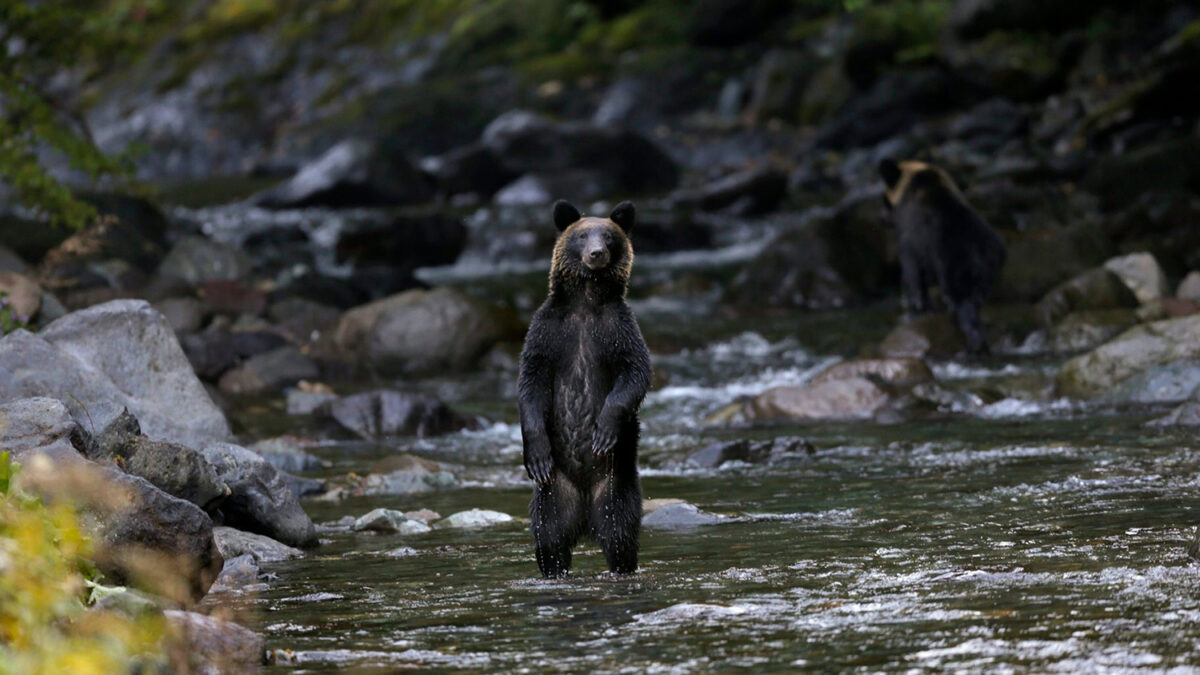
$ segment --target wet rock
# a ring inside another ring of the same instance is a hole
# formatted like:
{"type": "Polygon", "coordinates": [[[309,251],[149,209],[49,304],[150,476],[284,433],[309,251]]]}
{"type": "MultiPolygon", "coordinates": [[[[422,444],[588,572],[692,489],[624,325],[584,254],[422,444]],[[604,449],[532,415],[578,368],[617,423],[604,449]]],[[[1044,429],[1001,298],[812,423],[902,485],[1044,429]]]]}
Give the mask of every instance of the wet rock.
{"type": "Polygon", "coordinates": [[[1137,307],[1139,300],[1129,287],[1117,274],[1106,268],[1094,268],[1055,287],[1040,300],[1036,309],[1039,319],[1044,327],[1051,328],[1064,317],[1075,312],[1137,307]]]}
{"type": "Polygon", "coordinates": [[[698,188],[678,191],[672,194],[671,198],[682,205],[694,206],[707,211],[714,211],[729,208],[739,215],[753,215],[765,213],[775,209],[786,195],[788,179],[786,171],[769,166],[761,166],[755,168],[736,172],[698,188]]]}
{"type": "Polygon", "coordinates": [[[253,673],[261,671],[264,659],[265,645],[263,638],[247,628],[234,623],[196,613],[176,610],[166,610],[164,614],[168,625],[168,632],[177,643],[183,645],[178,652],[186,661],[186,672],[208,675],[216,675],[220,673],[253,673]]]}
{"type": "Polygon", "coordinates": [[[346,229],[338,240],[336,251],[338,261],[359,266],[383,265],[408,270],[429,266],[448,265],[454,263],[465,247],[467,231],[461,217],[445,212],[436,211],[426,213],[398,215],[385,221],[364,221],[346,229]]]}
{"type": "MultiPolygon", "coordinates": [[[[1148,423],[1153,426],[1175,426],[1200,427],[1200,400],[1193,398],[1181,404],[1165,416],[1148,423]]],[[[1189,555],[1200,559],[1200,537],[1189,550],[1189,555]]]]}
{"type": "Polygon", "coordinates": [[[22,274],[11,272],[0,271],[0,292],[4,297],[0,299],[0,307],[4,307],[21,321],[28,322],[36,316],[41,306],[43,291],[39,285],[32,279],[22,274]]]}
{"type": "Polygon", "coordinates": [[[890,358],[947,358],[964,351],[966,347],[962,334],[950,316],[944,313],[924,315],[897,326],[880,344],[880,354],[890,358]]]}
{"type": "Polygon", "coordinates": [[[132,585],[179,602],[193,602],[204,595],[220,571],[223,561],[213,541],[211,518],[195,504],[169,495],[143,479],[85,459],[64,439],[27,452],[18,457],[22,467],[16,478],[17,486],[50,502],[62,500],[73,505],[85,514],[84,521],[92,536],[95,547],[94,561],[110,583],[132,585]]]}
{"type": "Polygon", "coordinates": [[[729,420],[735,423],[769,421],[805,421],[843,419],[869,419],[886,407],[890,400],[889,394],[877,384],[864,377],[851,377],[794,387],[778,387],[767,390],[744,404],[729,420]]]}
{"type": "Polygon", "coordinates": [[[323,468],[326,464],[317,457],[304,451],[300,445],[289,437],[281,437],[259,441],[247,448],[260,455],[279,471],[296,473],[323,468]]]}
{"type": "Polygon", "coordinates": [[[385,390],[379,390],[340,398],[328,404],[326,408],[327,414],[342,427],[365,439],[404,435],[429,436],[454,432],[469,426],[468,421],[460,417],[443,402],[429,395],[385,390]]]}
{"type": "Polygon", "coordinates": [[[756,66],[746,115],[755,122],[761,124],[774,120],[795,121],[800,109],[800,101],[812,71],[813,60],[810,54],[794,50],[772,49],[766,53],[756,66]]]}
{"type": "Polygon", "coordinates": [[[0,271],[20,274],[24,274],[30,269],[21,257],[13,251],[0,243],[0,271]]]}
{"type": "Polygon", "coordinates": [[[421,168],[434,179],[439,193],[449,196],[471,194],[483,200],[491,198],[496,192],[516,178],[516,175],[506,170],[501,162],[492,151],[482,144],[477,143],[457,148],[440,156],[427,158],[421,162],[421,168]]]}
{"type": "Polygon", "coordinates": [[[1132,309],[1117,309],[1115,310],[1095,310],[1076,312],[1067,315],[1058,321],[1049,332],[1049,347],[1055,351],[1062,353],[1083,351],[1093,349],[1115,337],[1137,323],[1137,317],[1132,309]]]}
{"type": "Polygon", "coordinates": [[[305,555],[302,551],[265,536],[239,530],[224,526],[215,526],[213,530],[214,539],[222,556],[227,560],[246,555],[256,563],[275,562],[300,558],[305,555]]]}
{"type": "Polygon", "coordinates": [[[478,509],[469,510],[455,513],[438,522],[439,527],[462,529],[480,529],[513,522],[514,518],[508,514],[492,510],[478,509]]]}
{"type": "Polygon", "coordinates": [[[241,395],[262,393],[278,390],[296,383],[302,380],[315,379],[320,376],[320,369],[315,362],[294,346],[284,346],[266,353],[255,355],[221,376],[218,385],[223,393],[241,395]]]}
{"type": "Polygon", "coordinates": [[[407,518],[423,522],[428,523],[441,519],[441,515],[437,512],[429,509],[418,509],[420,510],[409,511],[404,514],[407,518]]]}
{"type": "Polygon", "coordinates": [[[18,457],[25,451],[48,446],[59,441],[71,442],[72,438],[78,437],[78,426],[70,416],[65,406],[56,399],[44,397],[31,397],[0,404],[0,448],[12,452],[14,457],[18,457]]]}
{"type": "Polygon", "coordinates": [[[647,499],[643,499],[643,516],[647,515],[665,506],[685,503],[684,500],[676,498],[651,498],[647,499]]]}
{"type": "Polygon", "coordinates": [[[438,288],[430,290],[413,290],[353,309],[343,316],[334,335],[335,344],[343,354],[356,360],[360,366],[385,374],[413,375],[470,369],[496,342],[520,335],[519,323],[511,314],[451,288],[438,288]]]}
{"type": "Polygon", "coordinates": [[[439,463],[412,455],[400,454],[390,456],[372,466],[372,472],[363,483],[362,490],[365,494],[380,495],[395,495],[410,494],[429,491],[454,485],[457,481],[456,477],[439,463]]]}
{"type": "Polygon", "coordinates": [[[1200,312],[1200,303],[1171,297],[1165,297],[1149,301],[1137,309],[1135,313],[1139,322],[1150,322],[1193,315],[1200,312]]]}
{"type": "Polygon", "coordinates": [[[179,342],[197,376],[209,381],[215,381],[222,375],[243,360],[284,347],[287,343],[286,339],[275,333],[258,331],[244,332],[232,332],[225,330],[211,327],[201,333],[183,336],[179,342]]]}
{"type": "Polygon", "coordinates": [[[361,206],[383,206],[417,204],[429,201],[433,195],[432,187],[424,175],[398,152],[392,152],[365,140],[351,139],[336,144],[318,158],[303,167],[288,181],[255,196],[253,200],[261,206],[278,209],[323,206],[338,208],[361,206]]]}
{"type": "Polygon", "coordinates": [[[497,118],[485,129],[481,139],[483,145],[493,152],[507,171],[517,175],[535,172],[553,173],[580,169],[602,172],[621,190],[636,193],[665,191],[674,188],[678,181],[679,170],[673,161],[653,143],[636,132],[579,122],[557,123],[527,111],[510,111],[497,118]]]}
{"type": "Polygon", "coordinates": [[[1058,390],[1065,395],[1080,398],[1095,396],[1111,389],[1128,378],[1157,366],[1180,360],[1200,358],[1200,314],[1183,318],[1160,321],[1137,326],[1090,352],[1070,360],[1063,367],[1057,379],[1058,390]]]}
{"type": "Polygon", "coordinates": [[[188,236],[175,245],[163,260],[159,268],[159,276],[180,280],[193,288],[205,282],[221,280],[242,280],[248,278],[253,268],[253,264],[246,254],[230,245],[199,236],[188,236]]]}
{"type": "Polygon", "coordinates": [[[204,306],[198,299],[189,297],[172,297],[155,302],[153,307],[162,314],[177,335],[193,333],[199,331],[203,324],[205,316],[204,306]]]}
{"type": "Polygon", "coordinates": [[[735,461],[753,464],[781,462],[788,458],[806,456],[815,453],[815,448],[805,439],[796,437],[765,440],[742,439],[731,441],[724,441],[710,444],[694,452],[685,460],[685,464],[705,468],[717,468],[727,462],[735,461]]]}
{"type": "Polygon", "coordinates": [[[325,304],[302,298],[294,297],[281,300],[273,303],[268,307],[267,316],[275,325],[276,329],[294,343],[303,344],[316,341],[325,332],[332,329],[340,318],[340,311],[336,308],[325,304]]]}
{"type": "MultiPolygon", "coordinates": [[[[137,198],[112,195],[94,195],[92,200],[99,216],[92,224],[71,235],[41,256],[26,258],[31,260],[40,259],[39,276],[46,287],[57,292],[69,289],[103,287],[130,288],[140,285],[162,260],[167,220],[155,206],[137,198]],[[107,266],[111,268],[107,274],[102,269],[107,266]]],[[[57,229],[45,224],[32,226],[49,230],[57,229]]]]}
{"type": "Polygon", "coordinates": [[[230,489],[220,478],[201,453],[187,446],[163,441],[154,441],[142,435],[139,422],[126,410],[112,422],[83,452],[88,458],[101,463],[114,463],[127,473],[143,478],[169,494],[188,501],[211,513],[230,495],[230,489]]]}
{"type": "Polygon", "coordinates": [[[234,557],[224,556],[225,561],[221,571],[210,590],[211,593],[237,591],[259,584],[259,578],[261,571],[253,558],[247,554],[234,557]]]}
{"type": "Polygon", "coordinates": [[[298,389],[293,389],[286,394],[286,408],[287,414],[297,416],[314,414],[327,404],[338,399],[337,395],[331,392],[317,391],[306,391],[298,389]]]}
{"type": "Polygon", "coordinates": [[[1140,303],[1144,303],[1170,295],[1170,289],[1166,276],[1153,255],[1142,251],[1113,258],[1104,263],[1104,268],[1114,273],[1134,294],[1140,303]]]}
{"type": "Polygon", "coordinates": [[[291,546],[306,547],[316,544],[315,528],[280,473],[263,458],[249,450],[229,443],[213,443],[203,447],[202,452],[231,491],[231,495],[221,506],[220,510],[225,523],[236,528],[269,536],[291,546]]]}
{"type": "Polygon", "coordinates": [[[1200,360],[1182,360],[1151,367],[1127,378],[1101,395],[1104,400],[1116,403],[1137,403],[1142,404],[1177,403],[1192,398],[1200,388],[1200,360]]]}
{"type": "Polygon", "coordinates": [[[386,533],[396,533],[406,535],[427,533],[431,531],[430,527],[425,521],[408,518],[404,512],[390,509],[378,508],[367,513],[356,520],[351,528],[355,531],[370,531],[386,533]]]}
{"type": "Polygon", "coordinates": [[[1176,291],[1176,296],[1180,299],[1200,303],[1200,272],[1192,271],[1181,281],[1176,291]]]}
{"type": "Polygon", "coordinates": [[[923,360],[916,358],[888,358],[886,359],[862,359],[839,362],[824,370],[812,379],[810,383],[817,384],[829,381],[862,377],[879,381],[895,386],[908,387],[933,380],[933,376],[928,366],[923,360]]]}
{"type": "Polygon", "coordinates": [[[19,330],[0,339],[0,401],[45,394],[63,401],[77,421],[86,429],[102,429],[126,409],[135,415],[149,438],[193,446],[231,436],[228,424],[194,375],[167,321],[145,301],[124,300],[111,302],[64,316],[34,335],[19,330]]]}
{"type": "Polygon", "coordinates": [[[323,495],[327,492],[328,487],[325,481],[318,479],[299,476],[281,470],[280,472],[288,489],[297,497],[302,498],[313,497],[323,495]]]}
{"type": "Polygon", "coordinates": [[[642,527],[654,529],[684,529],[701,526],[719,524],[727,520],[727,517],[703,511],[691,504],[685,503],[666,504],[644,516],[642,522],[642,527]]]}
{"type": "Polygon", "coordinates": [[[909,130],[930,116],[948,112],[970,99],[970,89],[945,70],[933,68],[912,68],[896,72],[881,78],[867,91],[854,97],[825,125],[820,129],[814,141],[819,149],[842,149],[873,145],[909,130]]]}

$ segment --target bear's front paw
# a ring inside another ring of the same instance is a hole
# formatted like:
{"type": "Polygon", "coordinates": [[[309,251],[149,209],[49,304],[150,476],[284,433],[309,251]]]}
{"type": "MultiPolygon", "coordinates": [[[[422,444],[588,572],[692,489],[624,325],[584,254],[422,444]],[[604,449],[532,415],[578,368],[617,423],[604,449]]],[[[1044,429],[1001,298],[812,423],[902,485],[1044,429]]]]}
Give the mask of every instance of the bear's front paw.
{"type": "Polygon", "coordinates": [[[552,461],[549,453],[531,453],[525,457],[525,468],[530,479],[539,484],[543,484],[549,481],[552,468],[552,461]]]}
{"type": "Polygon", "coordinates": [[[605,424],[601,423],[595,430],[593,438],[593,451],[595,456],[602,457],[607,455],[613,451],[618,439],[618,431],[615,424],[605,424]]]}

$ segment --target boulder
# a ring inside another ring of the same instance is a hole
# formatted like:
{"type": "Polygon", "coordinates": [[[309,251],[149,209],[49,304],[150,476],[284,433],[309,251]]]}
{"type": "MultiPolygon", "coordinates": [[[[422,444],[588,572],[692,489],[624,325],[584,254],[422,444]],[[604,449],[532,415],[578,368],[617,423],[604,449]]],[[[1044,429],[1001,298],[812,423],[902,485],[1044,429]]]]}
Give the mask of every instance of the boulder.
{"type": "Polygon", "coordinates": [[[379,508],[371,511],[357,519],[352,526],[353,531],[369,531],[387,533],[396,533],[406,535],[427,533],[431,531],[430,526],[424,521],[407,517],[404,512],[390,509],[379,508]]]}
{"type": "Polygon", "coordinates": [[[71,442],[72,438],[79,438],[79,428],[62,403],[56,399],[44,397],[33,397],[14,400],[0,405],[0,452],[9,451],[17,458],[26,451],[48,446],[60,441],[71,442]]]}
{"type": "Polygon", "coordinates": [[[304,380],[317,379],[322,372],[316,363],[294,346],[283,346],[271,351],[253,356],[222,375],[218,384],[222,392],[237,395],[258,394],[276,391],[304,380]]]}
{"type": "Polygon", "coordinates": [[[822,149],[844,149],[874,145],[908,131],[928,118],[957,108],[972,98],[972,92],[945,69],[931,68],[908,68],[899,70],[877,80],[868,90],[855,96],[819,130],[814,140],[816,147],[822,149]]]}
{"type": "Polygon", "coordinates": [[[679,180],[679,170],[674,161],[647,138],[631,130],[610,128],[583,122],[555,122],[530,112],[515,110],[502,115],[489,124],[482,134],[481,141],[500,161],[505,170],[517,175],[535,172],[552,173],[581,169],[602,172],[620,190],[632,193],[658,192],[673,189],[679,180]]]}
{"type": "Polygon", "coordinates": [[[342,318],[335,332],[334,340],[340,352],[361,366],[383,374],[413,375],[465,370],[472,367],[496,342],[520,336],[519,322],[512,314],[451,288],[437,288],[430,290],[412,290],[350,310],[342,318]]]}
{"type": "Polygon", "coordinates": [[[197,332],[202,327],[205,316],[204,304],[198,299],[190,297],[169,297],[154,303],[154,308],[162,314],[177,335],[197,332]]]}
{"type": "Polygon", "coordinates": [[[885,338],[880,345],[880,354],[889,358],[948,358],[965,350],[966,346],[962,333],[951,316],[945,313],[934,313],[921,316],[897,326],[885,338]]]}
{"type": "Polygon", "coordinates": [[[382,221],[362,221],[344,229],[336,245],[337,262],[360,266],[381,265],[410,270],[423,267],[453,264],[466,246],[467,230],[461,217],[441,210],[423,213],[398,215],[382,221]]]}
{"type": "Polygon", "coordinates": [[[221,673],[254,673],[261,672],[265,657],[265,644],[263,638],[252,631],[238,624],[193,612],[166,609],[164,613],[167,622],[169,639],[178,647],[175,653],[180,663],[175,664],[174,671],[210,675],[217,675],[221,673]]]}
{"type": "Polygon", "coordinates": [[[1096,310],[1073,312],[1063,317],[1049,330],[1048,341],[1051,349],[1061,353],[1078,352],[1093,349],[1123,332],[1139,322],[1133,309],[1116,309],[1114,310],[1096,310]]]}
{"type": "MultiPolygon", "coordinates": [[[[81,288],[110,287],[126,289],[141,285],[162,259],[167,221],[158,208],[136,199],[142,205],[131,210],[146,210],[140,215],[128,214],[124,217],[117,215],[97,204],[100,217],[83,229],[75,232],[40,257],[39,277],[46,286],[55,292],[81,288]]],[[[46,224],[39,228],[54,229],[46,224]]]]}
{"type": "Polygon", "coordinates": [[[1176,291],[1176,296],[1180,299],[1200,303],[1200,272],[1192,271],[1181,281],[1176,291]]]}
{"type": "Polygon", "coordinates": [[[211,327],[200,333],[183,336],[179,342],[197,376],[213,382],[241,361],[286,346],[287,339],[273,332],[257,331],[244,331],[232,332],[211,327]]]}
{"type": "MultiPolygon", "coordinates": [[[[1175,426],[1200,427],[1200,401],[1194,398],[1181,404],[1165,416],[1148,423],[1154,426],[1175,426]]],[[[1193,544],[1190,555],[1200,558],[1200,544],[1193,544]]]]}
{"type": "Polygon", "coordinates": [[[1111,271],[1133,292],[1139,302],[1144,303],[1170,295],[1171,291],[1165,274],[1152,254],[1139,252],[1112,258],[1104,263],[1104,269],[1111,271]]]}
{"type": "Polygon", "coordinates": [[[877,384],[864,377],[851,377],[794,387],[778,387],[767,390],[744,405],[740,417],[732,421],[773,421],[777,420],[804,421],[843,419],[870,419],[890,402],[890,395],[877,384]]]}
{"type": "Polygon", "coordinates": [[[492,510],[478,509],[469,510],[455,513],[438,522],[439,527],[462,529],[479,529],[513,522],[514,518],[508,514],[492,510]]]}
{"type": "Polygon", "coordinates": [[[253,269],[253,263],[246,254],[231,245],[200,236],[188,236],[174,245],[163,260],[158,270],[160,276],[178,280],[190,286],[195,287],[205,282],[223,280],[242,280],[248,278],[253,269]]]}
{"type": "Polygon", "coordinates": [[[330,391],[306,391],[298,388],[287,391],[285,404],[287,414],[296,416],[311,415],[321,410],[329,403],[336,401],[339,397],[330,391]]]}
{"type": "Polygon", "coordinates": [[[1136,326],[1090,352],[1070,360],[1064,365],[1057,378],[1058,389],[1063,395],[1080,398],[1091,397],[1109,390],[1128,378],[1154,367],[1175,361],[1200,358],[1200,314],[1136,326]]]}
{"type": "Polygon", "coordinates": [[[461,417],[442,401],[429,395],[388,390],[378,390],[340,398],[327,404],[325,408],[327,415],[344,428],[367,440],[393,436],[432,436],[458,431],[469,426],[469,422],[461,417]]]}
{"type": "Polygon", "coordinates": [[[813,57],[804,51],[773,49],[765,54],[756,66],[746,112],[748,118],[758,124],[765,124],[775,120],[790,122],[796,121],[801,109],[800,101],[813,71],[813,57]]]}
{"type": "Polygon", "coordinates": [[[323,206],[337,208],[361,206],[384,206],[426,203],[433,197],[433,189],[428,179],[399,152],[393,152],[365,140],[349,139],[336,144],[319,157],[303,167],[289,180],[254,196],[253,201],[264,207],[278,209],[323,206]]]}
{"type": "Polygon", "coordinates": [[[24,274],[30,269],[22,258],[12,250],[1,244],[0,245],[0,271],[5,272],[11,272],[19,274],[24,274]]]}
{"type": "MultiPolygon", "coordinates": [[[[151,438],[197,447],[211,441],[227,439],[232,435],[224,415],[213,403],[192,370],[167,320],[143,300],[118,300],[69,314],[47,326],[37,336],[82,365],[71,365],[62,357],[52,358],[60,364],[53,372],[45,372],[46,365],[37,361],[24,363],[26,369],[36,364],[40,372],[23,370],[10,378],[25,381],[24,389],[44,389],[33,393],[52,395],[79,407],[78,411],[68,403],[77,419],[102,429],[126,408],[137,418],[144,433],[151,438]],[[105,400],[85,399],[80,392],[98,395],[103,391],[105,400]],[[73,391],[70,386],[82,378],[90,384],[73,391]],[[114,397],[100,381],[110,382],[118,395],[114,397]]],[[[0,382],[0,392],[13,389],[13,382],[0,382]]],[[[7,365],[0,345],[0,370],[7,365]]]]}
{"type": "Polygon", "coordinates": [[[20,273],[0,271],[0,311],[9,311],[20,321],[27,323],[37,315],[42,303],[43,291],[39,285],[32,279],[20,273]]]}
{"type": "Polygon", "coordinates": [[[210,589],[210,593],[234,592],[246,590],[251,587],[260,586],[261,570],[251,555],[240,555],[235,557],[224,556],[225,560],[222,570],[210,589]]]}
{"type": "Polygon", "coordinates": [[[291,546],[308,547],[317,544],[314,525],[301,507],[297,498],[288,487],[282,475],[262,457],[242,447],[228,443],[212,443],[203,447],[202,452],[232,492],[229,498],[221,505],[220,512],[225,523],[237,528],[271,537],[291,546]]]}
{"type": "Polygon", "coordinates": [[[703,511],[691,504],[685,503],[675,503],[664,505],[643,517],[642,526],[651,529],[687,529],[700,526],[719,524],[728,520],[728,517],[703,511]]]}
{"type": "Polygon", "coordinates": [[[1083,6],[1067,4],[1041,2],[1037,0],[956,0],[951,6],[946,22],[947,29],[959,38],[976,39],[996,31],[1033,31],[1040,30],[1059,31],[1070,26],[1084,24],[1105,3],[1097,3],[1083,6]]]}
{"type": "Polygon", "coordinates": [[[1104,230],[1094,223],[1085,222],[1065,228],[1043,229],[1019,233],[1005,232],[1007,255],[994,295],[1000,300],[1027,301],[1039,299],[1061,282],[1079,275],[1103,263],[1114,251],[1113,243],[1104,230]]]}
{"type": "Polygon", "coordinates": [[[141,478],[123,473],[115,467],[97,464],[84,458],[64,439],[21,453],[18,458],[22,468],[16,478],[18,487],[50,502],[63,501],[72,504],[83,513],[85,526],[92,535],[95,546],[94,561],[110,583],[133,585],[178,602],[189,603],[202,598],[221,570],[223,561],[214,543],[211,518],[195,504],[173,497],[141,478]]]}
{"type": "Polygon", "coordinates": [[[1103,392],[1100,397],[1105,401],[1116,403],[1159,404],[1168,403],[1177,403],[1191,399],[1200,389],[1200,360],[1181,360],[1154,366],[1128,377],[1112,388],[1103,392]]]}
{"type": "Polygon", "coordinates": [[[1036,308],[1039,319],[1044,327],[1051,328],[1067,315],[1075,312],[1138,307],[1139,299],[1119,276],[1107,268],[1094,268],[1056,286],[1039,301],[1036,308]]]}
{"type": "Polygon", "coordinates": [[[267,316],[274,324],[277,331],[296,344],[304,344],[317,341],[323,333],[333,328],[339,320],[341,313],[337,308],[321,303],[298,297],[291,297],[274,302],[268,307],[267,316]]]}
{"type": "Polygon", "coordinates": [[[302,551],[277,541],[268,537],[223,526],[213,527],[213,536],[221,555],[227,560],[248,554],[257,563],[276,562],[300,558],[305,555],[302,551]]]}
{"type": "Polygon", "coordinates": [[[199,452],[189,447],[164,441],[154,441],[142,435],[137,419],[126,411],[106,428],[84,452],[90,459],[103,463],[113,463],[128,473],[143,478],[169,494],[193,503],[211,514],[229,496],[230,490],[199,452]]]}
{"type": "Polygon", "coordinates": [[[920,358],[900,358],[862,359],[838,362],[821,372],[811,380],[811,384],[819,384],[823,382],[861,377],[879,381],[895,386],[908,387],[933,380],[933,375],[926,363],[920,358]]]}
{"type": "Polygon", "coordinates": [[[528,173],[506,185],[494,194],[493,202],[502,206],[530,206],[549,205],[562,195],[572,195],[572,199],[587,202],[613,196],[621,192],[621,188],[617,181],[610,175],[598,170],[586,169],[573,169],[556,172],[546,172],[528,173]]]}
{"type": "Polygon", "coordinates": [[[499,158],[481,142],[457,148],[439,156],[427,158],[421,162],[421,169],[432,177],[439,193],[449,196],[464,194],[474,195],[481,199],[488,199],[504,186],[514,180],[517,176],[505,169],[499,158]]]}
{"type": "Polygon", "coordinates": [[[323,468],[326,464],[319,458],[304,451],[300,445],[291,438],[286,437],[261,440],[247,448],[260,455],[279,471],[295,473],[323,468]]]}
{"type": "Polygon", "coordinates": [[[706,211],[715,211],[728,208],[738,215],[756,215],[774,210],[787,194],[788,177],[786,171],[770,166],[761,166],[736,172],[700,187],[675,192],[670,197],[681,205],[697,207],[706,211]]]}
{"type": "Polygon", "coordinates": [[[376,463],[362,485],[362,493],[370,495],[400,495],[424,492],[454,485],[457,480],[454,475],[439,463],[409,454],[399,454],[390,456],[376,463]]]}
{"type": "Polygon", "coordinates": [[[202,301],[204,310],[210,314],[259,317],[266,310],[267,296],[263,290],[248,285],[237,279],[213,279],[201,282],[195,286],[197,295],[202,301]]]}

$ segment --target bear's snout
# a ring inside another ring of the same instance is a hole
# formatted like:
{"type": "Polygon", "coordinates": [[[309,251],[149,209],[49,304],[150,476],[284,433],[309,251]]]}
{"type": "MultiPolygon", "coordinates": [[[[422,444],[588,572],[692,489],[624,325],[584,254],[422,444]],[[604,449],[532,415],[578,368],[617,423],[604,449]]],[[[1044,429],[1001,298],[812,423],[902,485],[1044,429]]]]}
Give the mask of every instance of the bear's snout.
{"type": "Polygon", "coordinates": [[[586,249],[583,260],[584,264],[593,270],[600,269],[608,265],[610,259],[610,255],[607,247],[596,245],[592,245],[586,249]]]}

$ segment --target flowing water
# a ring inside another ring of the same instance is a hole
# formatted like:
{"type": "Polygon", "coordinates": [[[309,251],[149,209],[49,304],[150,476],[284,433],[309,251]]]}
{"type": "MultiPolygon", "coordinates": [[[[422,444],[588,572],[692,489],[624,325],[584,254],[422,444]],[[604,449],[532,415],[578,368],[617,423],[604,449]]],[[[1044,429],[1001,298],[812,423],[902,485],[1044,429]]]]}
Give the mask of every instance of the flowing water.
{"type": "MultiPolygon", "coordinates": [[[[719,525],[642,532],[641,571],[628,579],[609,576],[595,544],[580,544],[570,578],[546,582],[538,577],[525,515],[531,487],[524,477],[510,371],[423,383],[463,410],[489,416],[490,427],[438,438],[321,444],[309,449],[332,463],[317,475],[364,474],[373,462],[395,452],[410,452],[454,465],[465,479],[456,487],[411,495],[308,502],[306,507],[317,523],[362,514],[374,508],[433,509],[445,515],[477,506],[517,516],[516,523],[469,531],[437,529],[425,535],[376,535],[335,528],[324,531],[324,544],[303,559],[264,566],[276,579],[261,590],[217,597],[265,635],[279,670],[385,672],[403,668],[460,671],[664,672],[770,671],[1200,671],[1200,572],[1184,553],[1200,512],[1200,453],[1191,434],[1143,426],[1161,410],[1105,408],[1052,398],[1050,384],[1061,360],[1012,351],[983,363],[934,363],[938,383],[969,395],[896,424],[832,423],[745,429],[708,428],[703,418],[736,398],[779,384],[797,384],[882,337],[896,319],[891,306],[816,314],[736,315],[698,301],[651,299],[634,302],[654,354],[659,383],[643,407],[642,481],[647,498],[679,498],[727,518],[719,525]],[[681,460],[712,440],[800,435],[812,442],[816,453],[775,464],[728,464],[713,470],[688,467],[681,460]]],[[[269,412],[242,420],[243,430],[293,425],[269,412]]]]}

